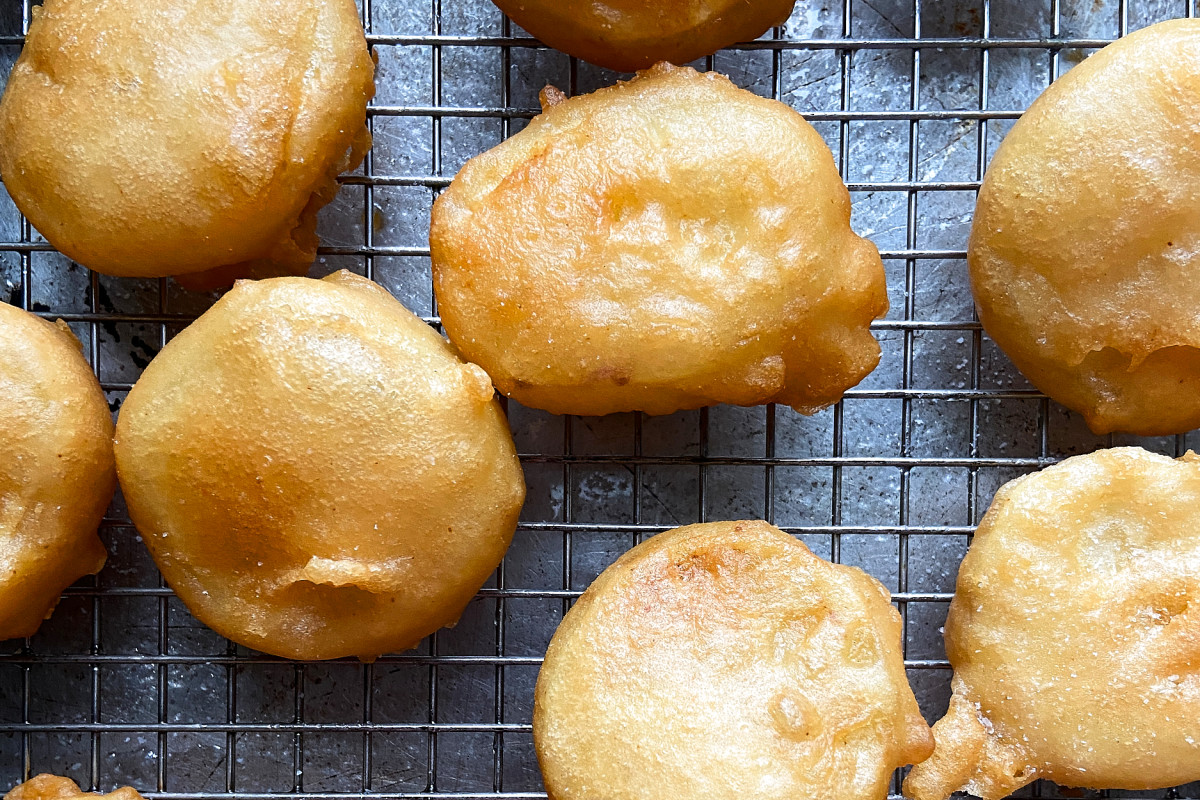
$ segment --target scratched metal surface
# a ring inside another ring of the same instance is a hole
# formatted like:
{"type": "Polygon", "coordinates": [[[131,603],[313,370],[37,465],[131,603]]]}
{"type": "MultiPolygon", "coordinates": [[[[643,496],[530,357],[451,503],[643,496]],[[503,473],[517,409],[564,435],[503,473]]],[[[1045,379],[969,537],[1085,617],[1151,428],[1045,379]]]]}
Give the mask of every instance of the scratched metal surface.
{"type": "MultiPolygon", "coordinates": [[[[112,556],[99,578],[80,581],[35,638],[0,644],[0,787],[45,770],[102,790],[126,784],[163,797],[342,795],[536,797],[543,791],[529,734],[532,690],[543,649],[569,603],[608,563],[646,534],[697,520],[764,517],[800,535],[817,553],[866,568],[893,591],[906,620],[905,653],[914,690],[931,722],[946,708],[949,675],[939,632],[967,537],[1000,483],[1052,460],[1114,443],[1134,442],[1170,454],[1197,445],[1197,435],[1151,439],[1091,436],[1078,417],[1034,393],[975,323],[962,255],[981,169],[1014,119],[1050,80],[1120,33],[1173,16],[1196,15],[1194,0],[802,0],[787,24],[759,40],[701,61],[750,90],[780,99],[806,114],[827,139],[854,194],[854,227],[878,243],[887,264],[892,311],[876,327],[885,354],[879,368],[837,406],[808,419],[785,408],[717,408],[662,417],[561,418],[509,404],[509,414],[530,486],[523,522],[504,564],[456,627],[433,636],[413,652],[362,663],[297,664],[236,648],[197,623],[165,588],[117,499],[101,532],[112,556]]],[[[615,75],[534,45],[486,0],[359,0],[379,61],[379,90],[370,116],[376,143],[367,163],[320,217],[324,248],[313,274],[348,268],[378,280],[417,313],[435,323],[426,238],[431,201],[465,160],[523,126],[546,82],[579,93],[610,83],[615,75]]],[[[73,323],[116,410],[129,386],[163,343],[213,301],[164,281],[99,278],[49,249],[0,190],[0,299],[73,323]]],[[[28,0],[0,0],[0,80],[7,76],[29,20],[28,0]]],[[[1025,796],[1082,796],[1045,784],[1023,790],[1025,796]]],[[[1200,798],[1194,786],[1130,796],[1200,798]]]]}

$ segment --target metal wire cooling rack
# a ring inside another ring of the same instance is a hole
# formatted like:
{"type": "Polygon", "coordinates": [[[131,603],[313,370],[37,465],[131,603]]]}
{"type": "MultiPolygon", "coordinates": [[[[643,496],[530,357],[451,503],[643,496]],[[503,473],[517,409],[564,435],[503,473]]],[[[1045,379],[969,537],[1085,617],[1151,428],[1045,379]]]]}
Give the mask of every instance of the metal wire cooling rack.
{"type": "MultiPolygon", "coordinates": [[[[1080,420],[1033,391],[980,331],[971,306],[962,253],[979,178],[1000,137],[1050,79],[1117,35],[1168,17],[1197,15],[1197,0],[802,0],[786,26],[703,61],[753,91],[780,99],[802,111],[826,137],[854,196],[854,227],[878,243],[888,268],[892,310],[875,328],[885,352],[879,369],[835,408],[805,419],[784,408],[716,408],[664,417],[560,418],[510,405],[508,409],[529,482],[529,502],[511,552],[456,628],[432,636],[417,651],[359,663],[297,664],[236,648],[198,624],[163,585],[117,500],[101,530],[112,555],[104,572],[73,587],[37,637],[0,646],[0,786],[49,770],[97,790],[130,783],[155,798],[215,798],[232,793],[267,800],[356,796],[526,798],[543,796],[530,735],[531,693],[544,647],[569,603],[605,565],[646,534],[700,519],[764,517],[801,536],[820,555],[865,567],[891,588],[906,621],[905,655],[914,689],[931,721],[946,708],[949,675],[939,634],[957,566],[975,524],[999,483],[1061,457],[1115,442],[1088,434],[1080,420]]],[[[379,57],[379,92],[370,114],[376,146],[320,220],[324,245],[316,273],[347,267],[375,278],[431,323],[438,322],[430,285],[426,231],[431,201],[465,159],[501,140],[535,113],[537,91],[549,81],[575,94],[609,83],[613,75],[541,47],[504,21],[487,0],[361,0],[364,23],[379,57]]],[[[164,342],[212,302],[162,281],[115,280],[92,275],[53,252],[0,192],[0,291],[15,305],[69,321],[83,342],[115,409],[138,374],[164,342]]],[[[30,21],[29,0],[0,0],[0,75],[6,76],[30,21]]],[[[1177,455],[1198,441],[1191,435],[1129,442],[1177,455]]],[[[1138,796],[1200,798],[1198,785],[1138,796]]],[[[1022,795],[1064,796],[1053,786],[1033,785],[1022,795]]]]}

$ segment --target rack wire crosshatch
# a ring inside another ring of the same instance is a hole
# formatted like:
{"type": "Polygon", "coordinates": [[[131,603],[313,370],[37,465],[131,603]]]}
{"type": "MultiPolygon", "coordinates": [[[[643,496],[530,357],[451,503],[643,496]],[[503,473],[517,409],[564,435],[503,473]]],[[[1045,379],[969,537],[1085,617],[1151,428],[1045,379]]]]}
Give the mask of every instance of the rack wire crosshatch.
{"type": "MultiPolygon", "coordinates": [[[[1135,443],[1173,455],[1200,444],[1197,434],[1151,439],[1091,436],[1079,419],[1034,392],[983,334],[974,317],[965,275],[964,247],[978,181],[1001,136],[1050,79],[1117,36],[1168,17],[1198,15],[1195,0],[801,0],[787,25],[698,63],[729,74],[739,85],[797,107],[826,137],[853,195],[855,229],[878,244],[888,269],[891,312],[874,326],[885,352],[879,368],[835,407],[808,419],[783,408],[715,408],[663,417],[561,418],[507,404],[529,486],[529,499],[509,556],[455,628],[437,633],[414,651],[375,661],[302,664],[256,654],[230,644],[196,622],[162,583],[117,498],[101,530],[111,556],[104,572],[73,587],[37,636],[0,647],[0,785],[7,787],[39,771],[66,774],[92,790],[131,784],[153,798],[214,798],[232,793],[265,800],[358,796],[544,798],[530,734],[532,691],[543,649],[568,605],[607,564],[646,535],[697,520],[763,517],[800,536],[820,555],[864,567],[890,588],[905,620],[905,655],[915,692],[931,722],[946,708],[949,674],[939,632],[969,535],[1000,483],[1062,457],[1116,443],[1135,443]]],[[[379,58],[378,92],[369,116],[376,144],[320,220],[323,245],[314,275],[345,267],[372,277],[435,325],[426,236],[431,201],[466,159],[514,132],[536,112],[538,89],[551,82],[574,95],[609,83],[617,76],[542,47],[507,22],[488,0],[360,0],[364,24],[379,58]]],[[[90,273],[52,251],[0,191],[0,291],[5,301],[72,324],[115,408],[154,352],[214,300],[160,281],[110,279],[90,273]]],[[[0,75],[7,76],[31,19],[30,0],[0,0],[0,75]]],[[[1090,794],[1036,783],[1021,796],[1078,797],[1090,794]]],[[[1200,783],[1173,790],[1123,795],[1200,799],[1200,783]]]]}

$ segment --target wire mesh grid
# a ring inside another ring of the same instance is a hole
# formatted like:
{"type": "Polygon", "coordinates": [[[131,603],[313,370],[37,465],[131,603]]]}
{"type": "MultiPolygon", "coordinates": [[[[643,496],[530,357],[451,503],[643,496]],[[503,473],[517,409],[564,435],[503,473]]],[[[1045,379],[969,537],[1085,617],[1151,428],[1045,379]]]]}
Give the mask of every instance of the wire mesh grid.
{"type": "MultiPolygon", "coordinates": [[[[794,533],[822,556],[864,567],[890,588],[905,621],[905,663],[923,711],[932,722],[947,707],[949,674],[940,633],[958,564],[974,526],[1000,483],[1068,455],[1122,442],[1177,455],[1200,441],[1196,434],[1152,439],[1090,436],[1079,418],[1034,392],[981,331],[967,290],[963,247],[981,174],[1003,133],[1050,79],[1120,34],[1166,18],[1197,15],[1197,0],[801,0],[787,25],[697,63],[800,110],[826,138],[853,195],[855,229],[878,243],[887,267],[892,309],[874,328],[885,352],[880,367],[838,405],[808,419],[778,407],[708,409],[666,416],[557,417],[507,404],[529,487],[529,499],[510,554],[455,627],[434,635],[415,650],[373,662],[294,663],[235,647],[198,624],[161,581],[117,498],[101,529],[111,556],[104,572],[73,587],[37,636],[0,647],[0,784],[8,786],[41,770],[68,775],[92,790],[130,784],[153,797],[331,798],[358,795],[534,798],[543,796],[530,731],[533,683],[546,643],[570,603],[604,567],[645,535],[698,520],[763,517],[794,533]]],[[[426,235],[431,201],[465,160],[517,130],[536,112],[536,91],[550,82],[574,94],[605,85],[618,77],[537,45],[484,0],[360,0],[363,21],[379,59],[379,91],[369,114],[375,147],[321,218],[322,248],[314,275],[346,267],[375,279],[433,325],[438,322],[430,281],[426,235]]],[[[69,322],[81,339],[115,411],[148,359],[215,298],[183,292],[167,281],[109,279],[88,272],[53,251],[0,191],[0,288],[15,305],[69,322]]],[[[0,12],[0,75],[7,76],[31,19],[30,0],[4,0],[0,12]]],[[[1080,797],[1082,793],[1036,783],[1020,795],[1080,797]]],[[[1193,786],[1135,796],[1200,798],[1200,785],[1193,786]]]]}

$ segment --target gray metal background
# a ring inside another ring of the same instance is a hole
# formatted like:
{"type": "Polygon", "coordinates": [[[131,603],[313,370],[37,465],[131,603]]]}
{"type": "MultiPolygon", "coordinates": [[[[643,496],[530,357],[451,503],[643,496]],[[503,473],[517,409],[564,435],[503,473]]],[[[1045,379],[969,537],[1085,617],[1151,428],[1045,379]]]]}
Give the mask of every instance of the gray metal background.
{"type": "MultiPolygon", "coordinates": [[[[1197,0],[803,0],[785,27],[701,61],[751,91],[780,99],[804,113],[828,140],[854,196],[854,227],[879,245],[887,267],[892,311],[875,328],[883,347],[882,364],[837,406],[808,419],[785,408],[717,408],[662,417],[565,418],[508,405],[530,490],[523,521],[503,565],[455,627],[433,636],[414,651],[376,661],[298,664],[234,647],[195,621],[162,582],[117,499],[101,532],[111,554],[103,573],[74,586],[35,638],[0,644],[0,788],[42,770],[70,776],[89,789],[129,784],[158,797],[208,797],[232,792],[269,799],[373,793],[395,796],[537,797],[542,790],[530,735],[531,694],[543,649],[570,602],[611,561],[645,535],[697,520],[763,517],[798,534],[820,555],[862,566],[890,588],[906,620],[906,657],[913,688],[931,722],[946,708],[949,675],[939,633],[969,532],[1000,483],[1064,456],[1131,441],[1173,455],[1200,441],[1196,435],[1150,439],[1090,436],[1079,417],[1034,393],[975,323],[962,255],[981,169],[1012,122],[1050,80],[1117,35],[1169,17],[1197,14],[1197,0]]],[[[547,81],[575,94],[609,84],[616,76],[533,44],[486,0],[359,0],[379,62],[377,95],[370,114],[376,144],[365,165],[321,216],[322,252],[313,274],[346,268],[374,277],[417,313],[435,323],[426,238],[431,201],[465,160],[523,127],[547,81]]],[[[48,248],[0,190],[0,299],[71,322],[95,366],[114,408],[160,346],[213,301],[165,282],[94,276],[48,248]]],[[[0,0],[0,76],[7,76],[29,22],[29,0],[0,0]]],[[[1172,791],[1124,795],[1200,798],[1200,784],[1172,791]]],[[[1021,795],[1078,797],[1082,794],[1035,784],[1021,795]]]]}

